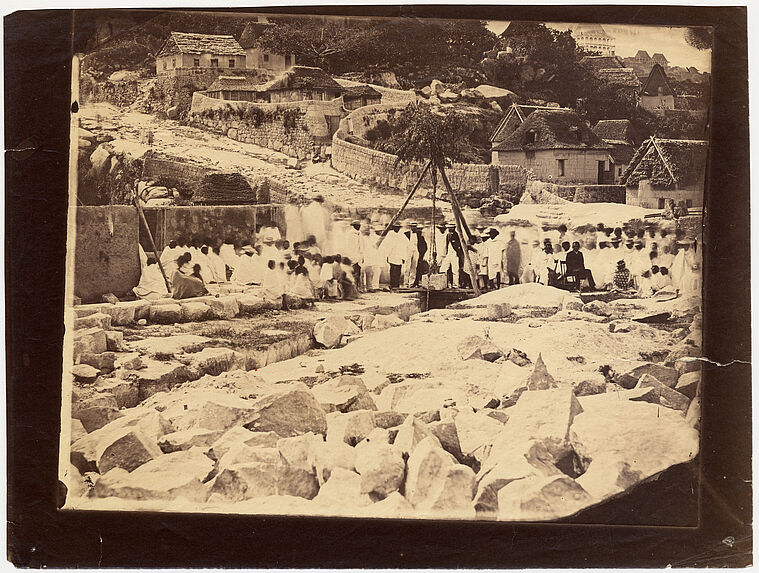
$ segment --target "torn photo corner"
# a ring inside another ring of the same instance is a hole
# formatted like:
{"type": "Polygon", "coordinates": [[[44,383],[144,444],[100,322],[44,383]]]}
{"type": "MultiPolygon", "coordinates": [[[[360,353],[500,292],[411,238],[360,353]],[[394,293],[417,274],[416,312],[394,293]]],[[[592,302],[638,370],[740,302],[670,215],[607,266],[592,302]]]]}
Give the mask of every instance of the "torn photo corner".
{"type": "Polygon", "coordinates": [[[710,124],[711,28],[556,22],[345,17],[193,11],[88,10],[75,12],[75,27],[88,32],[73,65],[64,359],[59,477],[64,510],[152,511],[441,520],[482,520],[697,527],[702,373],[702,276],[709,235],[702,228],[710,124]]]}

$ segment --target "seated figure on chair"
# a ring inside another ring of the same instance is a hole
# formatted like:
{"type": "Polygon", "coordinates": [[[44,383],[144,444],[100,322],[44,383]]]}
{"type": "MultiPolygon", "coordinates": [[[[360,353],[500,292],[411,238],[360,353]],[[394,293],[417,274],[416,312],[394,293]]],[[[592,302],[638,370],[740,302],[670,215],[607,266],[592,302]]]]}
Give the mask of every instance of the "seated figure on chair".
{"type": "Polygon", "coordinates": [[[591,290],[595,290],[596,286],[591,271],[585,267],[583,254],[580,251],[580,243],[576,241],[572,243],[572,250],[566,253],[566,275],[576,277],[578,289],[580,291],[580,281],[585,278],[588,282],[591,290]]]}

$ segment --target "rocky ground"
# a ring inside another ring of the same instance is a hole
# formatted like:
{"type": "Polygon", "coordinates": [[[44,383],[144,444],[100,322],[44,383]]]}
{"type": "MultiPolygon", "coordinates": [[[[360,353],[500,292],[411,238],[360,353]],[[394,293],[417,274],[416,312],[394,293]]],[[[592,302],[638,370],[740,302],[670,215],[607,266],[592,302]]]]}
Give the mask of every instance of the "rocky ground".
{"type": "MultiPolygon", "coordinates": [[[[107,159],[109,155],[127,154],[134,158],[140,158],[149,150],[170,155],[200,166],[238,173],[250,179],[269,178],[286,187],[290,196],[307,198],[322,195],[328,203],[344,209],[363,208],[399,208],[406,197],[396,191],[384,193],[377,189],[353,180],[331,168],[328,163],[303,162],[302,169],[288,169],[288,156],[273,150],[241,142],[167,119],[163,119],[105,103],[92,103],[80,108],[80,145],[96,154],[98,146],[104,149],[99,155],[107,159]],[[145,144],[143,135],[147,129],[153,133],[152,145],[145,144]]],[[[409,204],[410,207],[431,207],[431,200],[416,195],[409,204]]]]}
{"type": "Polygon", "coordinates": [[[585,300],[550,287],[534,284],[508,288],[444,309],[401,316],[373,314],[354,307],[312,317],[314,339],[323,347],[249,371],[240,355],[246,339],[274,342],[277,326],[270,321],[254,326],[255,334],[246,334],[244,318],[223,323],[204,323],[208,337],[195,325],[154,326],[139,334],[123,331],[126,350],[112,377],[75,381],[70,464],[64,480],[70,490],[65,507],[87,509],[142,509],[174,511],[518,520],[548,520],[566,517],[620,495],[674,465],[692,460],[697,454],[700,394],[700,315],[698,301],[683,299],[661,302],[622,299],[609,302],[585,300]],[[132,377],[117,374],[134,357],[157,369],[162,360],[174,361],[186,370],[182,378],[166,386],[138,383],[136,396],[132,377]],[[645,323],[649,316],[667,312],[663,323],[645,323]],[[208,342],[226,336],[226,346],[208,342]]]}

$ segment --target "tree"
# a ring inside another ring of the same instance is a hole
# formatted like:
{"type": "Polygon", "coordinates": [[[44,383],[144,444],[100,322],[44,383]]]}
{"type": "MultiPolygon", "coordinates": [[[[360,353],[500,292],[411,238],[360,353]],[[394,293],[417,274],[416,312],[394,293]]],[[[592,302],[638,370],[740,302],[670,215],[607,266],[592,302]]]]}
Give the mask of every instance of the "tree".
{"type": "Polygon", "coordinates": [[[562,32],[548,28],[543,23],[529,22],[514,22],[503,32],[494,52],[510,52],[510,54],[491,54],[483,62],[483,68],[488,79],[497,86],[512,90],[524,97],[554,101],[566,106],[574,106],[577,99],[585,93],[590,75],[589,70],[580,65],[580,60],[586,53],[579,49],[569,31],[562,32]]]}
{"type": "Polygon", "coordinates": [[[712,48],[713,40],[713,29],[710,27],[690,27],[685,29],[684,33],[684,37],[687,43],[699,50],[707,50],[712,48]]]}
{"type": "Polygon", "coordinates": [[[425,103],[412,103],[395,116],[391,124],[392,135],[385,141],[377,144],[383,150],[397,155],[399,163],[422,162],[431,161],[436,165],[448,165],[451,160],[456,161],[461,160],[462,144],[466,130],[463,122],[457,114],[434,111],[431,106],[425,103]]]}

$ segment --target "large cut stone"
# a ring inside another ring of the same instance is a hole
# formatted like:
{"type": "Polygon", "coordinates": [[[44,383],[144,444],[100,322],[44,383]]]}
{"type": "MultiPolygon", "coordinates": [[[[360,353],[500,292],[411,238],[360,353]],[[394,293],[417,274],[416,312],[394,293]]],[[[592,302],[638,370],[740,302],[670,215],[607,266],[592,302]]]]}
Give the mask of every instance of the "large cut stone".
{"type": "Polygon", "coordinates": [[[130,473],[122,468],[112,469],[98,479],[93,490],[93,495],[97,497],[118,497],[124,499],[173,499],[184,498],[190,501],[203,502],[207,499],[208,490],[202,484],[213,468],[213,462],[198,448],[163,455],[145,463],[130,473]]]}
{"type": "Polygon", "coordinates": [[[362,490],[362,478],[355,472],[342,468],[336,468],[331,474],[326,483],[322,485],[314,500],[318,504],[324,506],[330,513],[351,514],[353,509],[372,505],[372,498],[362,490]]]}
{"type": "Polygon", "coordinates": [[[419,443],[426,438],[432,435],[432,434],[425,424],[421,422],[414,416],[409,416],[398,429],[393,445],[400,452],[406,454],[411,454],[419,443]]]}
{"type": "Polygon", "coordinates": [[[355,470],[355,463],[357,450],[345,443],[336,441],[326,442],[316,443],[313,460],[313,465],[316,471],[317,480],[320,485],[326,482],[334,469],[339,468],[350,470],[355,470]]]}
{"type": "Polygon", "coordinates": [[[459,343],[458,348],[459,354],[463,360],[478,359],[485,360],[489,362],[493,362],[504,355],[493,343],[480,336],[474,335],[466,338],[459,343]]]}
{"type": "Polygon", "coordinates": [[[508,521],[518,521],[531,520],[538,521],[554,519],[571,515],[591,504],[594,499],[574,480],[567,476],[535,476],[528,479],[513,481],[500,489],[498,494],[499,520],[508,521]]]}
{"type": "Polygon", "coordinates": [[[100,370],[88,364],[78,364],[73,366],[71,371],[76,381],[83,383],[94,383],[100,373],[100,370]]]}
{"type": "Polygon", "coordinates": [[[676,385],[675,390],[683,394],[689,398],[692,399],[698,394],[701,382],[701,370],[683,374],[680,376],[676,385]]]}
{"type": "Polygon", "coordinates": [[[239,369],[244,369],[245,365],[245,357],[241,354],[229,348],[220,348],[208,347],[199,352],[192,355],[192,360],[190,367],[193,371],[195,376],[199,377],[204,375],[217,376],[223,372],[239,369]]]}
{"type": "Polygon", "coordinates": [[[347,412],[350,407],[357,399],[359,391],[356,387],[349,386],[337,387],[332,386],[325,383],[312,388],[313,394],[326,413],[337,412],[347,412]]]}
{"type": "Polygon", "coordinates": [[[264,463],[272,465],[277,465],[280,461],[280,454],[278,448],[264,447],[251,447],[243,443],[239,443],[232,446],[218,461],[218,470],[242,464],[259,463],[264,463]]]}
{"type": "Polygon", "coordinates": [[[311,432],[327,435],[327,420],[326,415],[313,395],[305,386],[295,386],[291,388],[279,391],[255,400],[252,405],[253,413],[249,422],[245,424],[246,428],[256,431],[273,431],[283,437],[288,437],[311,432]]]}
{"type": "Polygon", "coordinates": [[[210,308],[207,304],[200,302],[186,302],[180,303],[181,309],[181,320],[184,322],[197,322],[206,320],[209,316],[211,312],[210,308]]]}
{"type": "Polygon", "coordinates": [[[149,313],[149,321],[154,323],[163,324],[173,324],[181,321],[182,312],[181,305],[173,303],[169,304],[151,305],[149,313]]]}
{"type": "Polygon", "coordinates": [[[436,421],[428,424],[427,428],[440,442],[442,447],[456,458],[461,464],[465,459],[461,447],[456,426],[455,421],[436,421]]]}
{"type": "Polygon", "coordinates": [[[137,429],[132,427],[116,428],[107,438],[101,439],[96,450],[97,466],[99,472],[103,474],[114,468],[121,468],[130,472],[149,461],[163,455],[160,449],[155,442],[137,429]]]}
{"type": "Polygon", "coordinates": [[[114,352],[123,352],[125,349],[123,334],[121,331],[105,331],[107,350],[114,352]]]}
{"type": "Polygon", "coordinates": [[[617,377],[615,381],[616,383],[626,389],[631,389],[636,387],[641,377],[645,374],[653,376],[661,383],[672,389],[676,385],[678,378],[678,373],[676,369],[658,364],[649,363],[641,365],[617,377]]]}
{"type": "Polygon", "coordinates": [[[314,337],[317,342],[327,348],[334,348],[340,345],[343,337],[359,334],[360,330],[356,324],[344,317],[338,316],[330,316],[316,323],[314,327],[314,337]]]}
{"type": "Polygon", "coordinates": [[[388,443],[370,440],[363,442],[356,447],[355,463],[356,471],[361,475],[361,493],[374,494],[380,498],[385,497],[402,486],[405,474],[405,463],[402,452],[388,443]]]}
{"type": "Polygon", "coordinates": [[[105,405],[93,405],[95,406],[80,407],[71,416],[80,420],[85,429],[88,433],[100,429],[116,419],[123,417],[123,415],[115,406],[105,405]]]}
{"type": "Polygon", "coordinates": [[[315,496],[319,489],[314,462],[315,455],[317,450],[323,442],[323,436],[310,433],[288,438],[284,438],[278,441],[278,447],[280,455],[280,463],[278,467],[278,482],[277,489],[279,495],[291,495],[311,499],[315,496]]]}
{"type": "Polygon", "coordinates": [[[111,327],[111,316],[100,312],[83,317],[75,319],[74,326],[75,330],[80,330],[94,328],[99,328],[105,330],[109,330],[111,327]]]}
{"type": "Polygon", "coordinates": [[[254,447],[275,448],[280,437],[274,432],[253,432],[241,426],[235,426],[228,430],[212,444],[209,453],[212,459],[220,460],[230,449],[237,444],[243,444],[250,447],[254,447]]]}
{"type": "Polygon", "coordinates": [[[193,389],[186,392],[173,392],[166,396],[157,396],[147,404],[165,407],[163,414],[177,431],[195,428],[203,428],[207,430],[226,430],[234,426],[243,424],[250,420],[254,412],[251,401],[243,399],[220,390],[211,390],[193,389]]]}
{"type": "Polygon", "coordinates": [[[662,383],[652,375],[644,374],[639,381],[636,388],[653,388],[657,398],[657,403],[665,407],[684,412],[686,412],[690,403],[688,397],[662,383]]]}
{"type": "MultiPolygon", "coordinates": [[[[523,392],[515,406],[509,410],[510,416],[501,433],[494,439],[491,451],[483,470],[487,470],[507,453],[517,447],[526,452],[529,448],[528,444],[539,444],[545,448],[549,455],[558,460],[573,452],[570,436],[570,429],[575,417],[583,411],[571,388],[567,387],[558,389],[523,392]]],[[[460,441],[462,439],[461,430],[459,430],[460,441]]]]}
{"type": "Polygon", "coordinates": [[[239,502],[243,500],[276,495],[277,491],[277,470],[276,465],[263,462],[253,462],[244,464],[238,464],[222,469],[211,483],[210,490],[211,495],[217,494],[228,501],[239,502]]]}
{"type": "Polygon", "coordinates": [[[415,508],[423,513],[440,514],[465,518],[474,517],[472,502],[475,491],[475,476],[473,470],[467,466],[458,464],[453,456],[443,450],[436,438],[430,437],[422,441],[408,459],[408,468],[405,486],[406,497],[415,508]]]}
{"type": "Polygon", "coordinates": [[[409,415],[406,413],[397,412],[390,410],[381,411],[375,412],[375,423],[378,428],[391,428],[402,424],[409,415]]]}
{"type": "Polygon", "coordinates": [[[208,304],[214,317],[219,319],[226,320],[234,318],[240,311],[237,299],[233,296],[227,296],[223,297],[210,299],[208,304]]]}
{"type": "Polygon", "coordinates": [[[476,413],[469,411],[462,411],[457,414],[454,422],[461,451],[464,455],[473,457],[481,462],[486,458],[494,441],[505,428],[503,423],[489,416],[483,410],[476,413]]]}
{"type": "Polygon", "coordinates": [[[111,372],[114,368],[116,357],[115,352],[106,352],[98,354],[83,353],[80,357],[80,366],[83,364],[89,365],[105,373],[111,372]]]}
{"type": "Polygon", "coordinates": [[[546,390],[556,388],[557,385],[553,377],[549,373],[540,353],[539,354],[533,370],[526,382],[527,390],[546,390]]]}
{"type": "Polygon", "coordinates": [[[326,416],[327,426],[326,441],[344,442],[352,446],[354,446],[369,435],[372,430],[376,427],[374,420],[374,413],[370,410],[362,410],[348,413],[334,412],[326,416]]]}
{"type": "Polygon", "coordinates": [[[356,398],[347,405],[344,411],[369,410],[378,410],[375,402],[363,381],[360,377],[351,375],[342,375],[327,382],[326,385],[337,389],[350,388],[356,391],[356,398]]]}
{"type": "Polygon", "coordinates": [[[97,354],[107,351],[107,341],[105,332],[102,328],[95,327],[82,330],[74,331],[74,355],[75,359],[83,353],[90,353],[97,354]]]}
{"type": "Polygon", "coordinates": [[[223,430],[209,430],[202,428],[195,428],[171,433],[164,436],[159,440],[158,444],[161,450],[165,453],[170,453],[178,451],[184,451],[196,447],[208,449],[222,434],[223,430]]]}
{"type": "Polygon", "coordinates": [[[166,392],[175,386],[184,382],[192,378],[192,374],[189,368],[183,364],[176,362],[163,363],[153,360],[147,359],[143,361],[145,367],[135,371],[136,377],[135,383],[139,389],[140,400],[144,400],[160,392],[166,392]]]}
{"type": "Polygon", "coordinates": [[[239,295],[237,299],[240,313],[247,314],[255,314],[260,313],[266,310],[271,310],[277,308],[276,303],[254,295],[249,294],[239,295]]]}
{"type": "Polygon", "coordinates": [[[124,304],[120,303],[109,305],[103,305],[101,308],[101,312],[110,316],[112,325],[123,326],[133,324],[135,321],[135,312],[137,307],[128,304],[124,304]]]}
{"type": "Polygon", "coordinates": [[[116,408],[134,408],[140,403],[139,394],[139,387],[128,380],[124,380],[116,378],[101,378],[96,387],[98,391],[110,393],[114,398],[116,403],[116,408]]]}
{"type": "Polygon", "coordinates": [[[406,499],[406,498],[397,491],[390,494],[386,498],[367,507],[362,514],[367,517],[374,517],[395,519],[404,518],[413,518],[416,512],[413,507],[406,499]]]}

